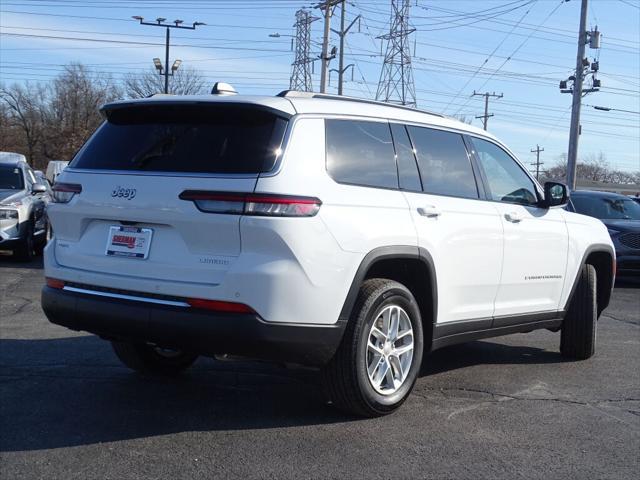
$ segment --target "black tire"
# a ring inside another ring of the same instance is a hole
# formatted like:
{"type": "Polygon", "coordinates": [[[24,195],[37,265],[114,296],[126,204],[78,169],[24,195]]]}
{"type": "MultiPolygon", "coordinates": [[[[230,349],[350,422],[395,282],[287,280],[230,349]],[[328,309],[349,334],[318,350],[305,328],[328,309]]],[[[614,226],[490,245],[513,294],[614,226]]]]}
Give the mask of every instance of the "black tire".
{"type": "Polygon", "coordinates": [[[114,351],[118,358],[129,368],[143,374],[166,375],[176,375],[188,368],[194,363],[198,356],[189,352],[175,351],[170,355],[164,354],[158,349],[150,345],[143,343],[124,342],[112,341],[111,343],[114,351]]]}
{"type": "Polygon", "coordinates": [[[15,251],[14,256],[20,261],[28,262],[32,260],[35,254],[35,250],[34,229],[33,222],[30,221],[27,226],[27,231],[24,238],[21,243],[15,251]]]}
{"type": "Polygon", "coordinates": [[[39,256],[42,255],[44,249],[51,238],[52,234],[52,231],[49,223],[47,222],[45,226],[45,233],[41,237],[38,242],[35,243],[35,254],[39,256]]]}
{"type": "Polygon", "coordinates": [[[420,312],[417,302],[409,290],[403,284],[387,279],[371,279],[364,282],[361,287],[341,343],[333,359],[323,368],[322,377],[325,393],[336,407],[346,412],[360,416],[371,417],[386,415],[400,407],[412,390],[420,370],[423,352],[423,332],[420,312]],[[371,328],[384,308],[390,305],[400,306],[409,318],[413,332],[413,356],[409,372],[401,386],[394,392],[385,396],[374,389],[367,372],[367,345],[371,328]]]}
{"type": "Polygon", "coordinates": [[[584,265],[581,271],[579,280],[568,310],[562,324],[560,349],[562,356],[568,359],[584,360],[593,356],[595,352],[598,313],[597,312],[597,278],[595,268],[591,265],[584,265]]]}

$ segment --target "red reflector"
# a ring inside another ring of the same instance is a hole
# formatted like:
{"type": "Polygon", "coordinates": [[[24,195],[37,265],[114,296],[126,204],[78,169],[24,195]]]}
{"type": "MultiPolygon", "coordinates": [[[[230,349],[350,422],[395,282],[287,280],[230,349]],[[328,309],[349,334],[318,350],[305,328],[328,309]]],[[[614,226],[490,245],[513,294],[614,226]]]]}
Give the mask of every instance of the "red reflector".
{"type": "Polygon", "coordinates": [[[61,280],[47,277],[46,280],[46,285],[51,288],[60,289],[64,288],[65,284],[65,282],[61,280]]]}
{"type": "Polygon", "coordinates": [[[613,279],[615,280],[617,272],[617,260],[614,260],[612,265],[612,269],[613,279]]]}
{"type": "Polygon", "coordinates": [[[245,304],[230,302],[202,299],[188,299],[187,302],[191,307],[221,312],[236,313],[255,313],[255,311],[245,304]]]}

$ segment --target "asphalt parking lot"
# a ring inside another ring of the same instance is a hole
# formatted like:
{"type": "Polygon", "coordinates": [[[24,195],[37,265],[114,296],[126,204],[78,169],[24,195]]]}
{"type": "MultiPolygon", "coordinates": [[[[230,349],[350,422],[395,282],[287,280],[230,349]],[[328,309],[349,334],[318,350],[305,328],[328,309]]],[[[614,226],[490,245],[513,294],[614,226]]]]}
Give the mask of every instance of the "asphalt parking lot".
{"type": "Polygon", "coordinates": [[[323,403],[315,372],[253,362],[224,362],[201,358],[187,374],[176,379],[143,378],[122,367],[105,341],[49,324],[39,306],[39,291],[44,279],[40,262],[23,264],[0,258],[0,478],[114,479],[224,477],[257,478],[616,478],[636,478],[640,468],[640,288],[628,284],[615,289],[612,303],[599,322],[597,355],[587,362],[565,362],[558,353],[559,335],[545,331],[510,336],[447,348],[427,356],[421,376],[411,397],[397,413],[381,419],[363,420],[345,416],[323,403]]]}

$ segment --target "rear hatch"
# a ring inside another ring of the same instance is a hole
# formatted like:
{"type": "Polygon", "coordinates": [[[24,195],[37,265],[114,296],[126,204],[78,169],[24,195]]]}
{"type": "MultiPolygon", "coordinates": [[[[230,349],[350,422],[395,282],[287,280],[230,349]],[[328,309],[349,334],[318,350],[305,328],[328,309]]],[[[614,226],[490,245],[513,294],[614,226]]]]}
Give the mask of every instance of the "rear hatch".
{"type": "Polygon", "coordinates": [[[241,251],[239,215],[210,213],[199,210],[195,202],[178,198],[184,191],[226,192],[253,192],[259,174],[273,170],[279,154],[287,123],[286,114],[255,104],[223,102],[164,102],[116,104],[105,108],[106,121],[85,145],[59,179],[61,185],[81,186],[81,191],[66,204],[56,202],[49,211],[56,238],[55,256],[58,263],[66,267],[151,279],[211,284],[219,284],[241,251]]]}

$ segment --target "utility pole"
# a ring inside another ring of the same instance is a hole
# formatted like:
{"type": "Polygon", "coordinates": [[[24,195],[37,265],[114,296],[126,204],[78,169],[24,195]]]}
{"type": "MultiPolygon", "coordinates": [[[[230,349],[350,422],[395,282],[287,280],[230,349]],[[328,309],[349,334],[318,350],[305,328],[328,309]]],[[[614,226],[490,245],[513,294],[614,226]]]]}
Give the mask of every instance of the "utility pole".
{"type": "Polygon", "coordinates": [[[590,62],[585,56],[585,47],[588,42],[591,48],[596,49],[600,47],[600,32],[596,29],[587,33],[588,4],[588,0],[582,0],[575,74],[567,80],[560,82],[560,88],[562,93],[572,93],[572,108],[567,163],[567,183],[570,191],[575,190],[576,186],[576,179],[578,148],[581,127],[580,125],[581,101],[583,94],[598,91],[601,84],[595,77],[599,67],[599,62],[596,61],[591,64],[591,70],[593,73],[593,84],[591,89],[583,89],[583,83],[586,73],[585,68],[590,66],[590,62]],[[567,88],[567,81],[573,81],[573,88],[567,88]]]}
{"type": "Polygon", "coordinates": [[[295,90],[309,92],[313,91],[310,66],[313,61],[310,57],[311,41],[311,23],[318,19],[315,17],[311,16],[310,12],[304,9],[301,9],[296,12],[296,22],[294,26],[296,27],[295,46],[295,58],[292,64],[292,73],[290,79],[290,89],[295,90]]]}
{"type": "Polygon", "coordinates": [[[540,153],[544,151],[544,148],[540,148],[539,144],[538,146],[537,144],[536,149],[531,150],[532,153],[536,153],[536,162],[530,164],[536,167],[536,179],[539,180],[540,166],[544,164],[545,163],[540,161],[540,153]]]}
{"type": "Polygon", "coordinates": [[[173,21],[173,23],[164,23],[167,18],[157,18],[155,22],[145,22],[143,17],[139,16],[133,16],[132,18],[138,21],[142,25],[165,27],[166,29],[165,46],[165,58],[164,73],[161,63],[154,61],[154,62],[160,74],[164,76],[164,93],[169,94],[168,84],[169,76],[173,76],[173,75],[180,65],[181,61],[176,60],[171,68],[169,68],[170,31],[171,28],[195,30],[197,26],[206,25],[205,23],[199,22],[195,22],[190,26],[181,25],[185,22],[178,19],[173,21]]]}
{"type": "Polygon", "coordinates": [[[325,93],[326,89],[329,63],[331,59],[335,58],[335,47],[329,55],[329,41],[331,18],[333,11],[333,7],[334,7],[343,0],[325,0],[325,1],[317,5],[316,8],[324,9],[324,26],[323,41],[321,57],[321,70],[320,93],[325,93]]]}
{"type": "Polygon", "coordinates": [[[416,30],[409,25],[410,0],[391,0],[391,9],[390,30],[388,34],[378,37],[383,40],[387,40],[387,48],[376,95],[376,100],[381,100],[385,102],[416,107],[416,100],[415,87],[412,69],[412,60],[410,48],[409,35],[416,30]]]}
{"type": "Polygon", "coordinates": [[[359,14],[345,29],[346,1],[342,0],[341,5],[340,30],[330,29],[339,36],[340,40],[339,53],[339,68],[330,70],[338,72],[338,95],[343,95],[343,83],[344,73],[350,68],[354,68],[354,64],[350,64],[345,67],[344,64],[344,59],[345,37],[349,31],[360,18],[359,14]]]}
{"type": "Polygon", "coordinates": [[[485,102],[484,115],[476,116],[477,119],[482,118],[483,120],[483,127],[486,132],[488,124],[488,118],[494,116],[493,114],[488,114],[489,100],[490,97],[494,97],[498,99],[503,98],[503,94],[496,94],[495,92],[491,93],[487,92],[483,93],[478,93],[474,90],[472,96],[484,96],[485,102]]]}

